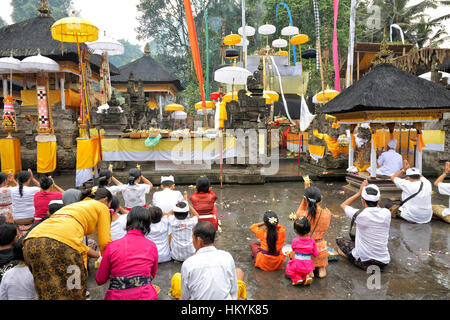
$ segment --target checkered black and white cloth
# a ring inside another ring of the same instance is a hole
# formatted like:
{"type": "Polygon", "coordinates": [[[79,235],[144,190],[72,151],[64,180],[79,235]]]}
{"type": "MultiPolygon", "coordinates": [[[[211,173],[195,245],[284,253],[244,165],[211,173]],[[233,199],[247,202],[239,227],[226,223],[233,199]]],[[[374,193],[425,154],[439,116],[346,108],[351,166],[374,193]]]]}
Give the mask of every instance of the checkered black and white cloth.
{"type": "MultiPolygon", "coordinates": [[[[320,35],[320,20],[318,6],[318,0],[313,0],[314,12],[315,20],[315,24],[316,42],[320,35]]],[[[320,59],[318,54],[316,54],[316,65],[317,69],[320,69],[320,59]]],[[[315,48],[317,49],[317,52],[319,52],[319,48],[315,48]]]]}

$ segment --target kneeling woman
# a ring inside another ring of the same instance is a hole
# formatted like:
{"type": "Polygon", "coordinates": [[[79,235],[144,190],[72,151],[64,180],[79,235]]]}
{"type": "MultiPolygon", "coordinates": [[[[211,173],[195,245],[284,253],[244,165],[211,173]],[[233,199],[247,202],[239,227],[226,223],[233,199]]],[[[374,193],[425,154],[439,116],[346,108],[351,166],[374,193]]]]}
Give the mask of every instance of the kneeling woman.
{"type": "Polygon", "coordinates": [[[97,284],[101,285],[110,280],[109,288],[105,295],[105,300],[157,300],[157,293],[151,282],[154,277],[155,277],[158,265],[158,253],[156,245],[145,237],[150,231],[151,217],[147,209],[138,206],[131,209],[127,216],[127,222],[126,226],[127,234],[122,238],[112,242],[107,246],[101,261],[96,277],[97,284]]]}
{"type": "Polygon", "coordinates": [[[36,291],[40,300],[82,300],[86,299],[87,275],[87,257],[98,258],[98,253],[91,250],[82,242],[85,235],[93,234],[97,229],[98,245],[102,254],[106,246],[111,241],[110,232],[111,215],[109,211],[112,195],[108,190],[101,188],[96,191],[94,200],[86,200],[68,205],[60,209],[49,218],[42,222],[31,231],[25,239],[23,248],[25,260],[33,275],[36,291]]]}
{"type": "Polygon", "coordinates": [[[273,211],[267,211],[264,215],[262,223],[254,224],[249,228],[256,235],[260,242],[255,242],[250,244],[252,254],[254,263],[254,266],[266,271],[271,271],[283,269],[286,257],[281,251],[285,240],[285,227],[278,224],[278,217],[273,211]],[[266,227],[266,229],[261,229],[262,225],[266,227]]]}

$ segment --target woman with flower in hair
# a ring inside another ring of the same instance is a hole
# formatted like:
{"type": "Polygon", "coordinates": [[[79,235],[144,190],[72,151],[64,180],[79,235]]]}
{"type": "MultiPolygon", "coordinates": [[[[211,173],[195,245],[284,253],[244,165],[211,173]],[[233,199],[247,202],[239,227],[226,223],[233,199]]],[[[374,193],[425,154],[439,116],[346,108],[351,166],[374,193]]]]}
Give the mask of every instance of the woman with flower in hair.
{"type": "Polygon", "coordinates": [[[331,213],[327,208],[323,209],[320,205],[321,199],[321,191],[316,187],[311,187],[308,178],[305,182],[305,187],[304,198],[297,211],[296,215],[296,219],[300,219],[305,216],[309,221],[311,226],[311,230],[308,236],[315,240],[319,252],[318,256],[312,258],[315,267],[318,272],[318,277],[321,278],[326,277],[326,266],[328,266],[328,252],[327,243],[324,239],[325,234],[329,226],[331,218],[331,213]]]}
{"type": "Polygon", "coordinates": [[[253,224],[250,229],[260,241],[251,243],[250,246],[254,262],[254,266],[266,271],[283,270],[286,256],[281,252],[285,239],[285,227],[278,224],[279,220],[276,214],[271,211],[267,211],[264,215],[263,222],[253,224]],[[265,226],[265,228],[261,227],[265,226]]]}

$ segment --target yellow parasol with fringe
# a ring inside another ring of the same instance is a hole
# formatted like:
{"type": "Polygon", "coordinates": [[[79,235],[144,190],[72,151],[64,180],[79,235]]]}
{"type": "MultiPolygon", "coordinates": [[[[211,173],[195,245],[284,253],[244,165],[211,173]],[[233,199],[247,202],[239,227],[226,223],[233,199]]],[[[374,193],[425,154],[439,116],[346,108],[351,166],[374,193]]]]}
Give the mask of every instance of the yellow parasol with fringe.
{"type": "Polygon", "coordinates": [[[51,31],[53,39],[62,42],[77,43],[78,55],[79,55],[81,71],[82,89],[84,94],[86,110],[86,116],[85,118],[83,108],[80,108],[81,120],[83,124],[90,119],[88,98],[86,88],[86,78],[84,65],[84,61],[79,44],[86,42],[92,42],[98,40],[98,29],[94,24],[87,20],[77,17],[66,17],[55,22],[51,27],[51,31]]]}

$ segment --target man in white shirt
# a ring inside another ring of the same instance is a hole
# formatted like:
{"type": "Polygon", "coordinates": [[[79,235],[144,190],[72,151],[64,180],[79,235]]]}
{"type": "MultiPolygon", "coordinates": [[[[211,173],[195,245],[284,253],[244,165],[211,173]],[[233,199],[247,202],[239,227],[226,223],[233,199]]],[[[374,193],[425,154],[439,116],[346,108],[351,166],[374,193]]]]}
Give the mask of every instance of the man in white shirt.
{"type": "MultiPolygon", "coordinates": [[[[450,174],[450,162],[446,162],[444,173],[433,183],[437,187],[440,194],[450,196],[450,183],[445,183],[443,182],[447,175],[450,174]]],[[[450,223],[450,197],[449,200],[449,207],[445,207],[444,205],[432,205],[433,214],[448,223],[450,223]]]]}
{"type": "MultiPolygon", "coordinates": [[[[401,155],[395,151],[397,144],[397,139],[391,139],[388,143],[388,151],[383,152],[379,157],[377,161],[380,167],[376,171],[376,176],[385,176],[390,177],[400,170],[403,166],[403,160],[401,155]]],[[[368,172],[370,173],[371,168],[368,168],[368,172]]]]}
{"type": "Polygon", "coordinates": [[[239,297],[246,297],[246,287],[244,281],[244,274],[242,270],[235,267],[234,259],[228,252],[216,249],[214,245],[215,233],[216,233],[214,225],[208,221],[200,221],[194,228],[192,234],[192,240],[196,250],[196,254],[187,259],[183,264],[181,270],[181,299],[186,300],[235,300],[239,297]]]}
{"type": "Polygon", "coordinates": [[[175,185],[173,176],[161,176],[161,191],[155,192],[152,199],[152,205],[160,208],[166,214],[170,212],[175,205],[179,202],[184,200],[183,196],[180,191],[174,190],[175,185]]]}
{"type": "Polygon", "coordinates": [[[421,175],[420,171],[416,168],[410,168],[406,159],[402,169],[391,177],[391,179],[397,187],[402,190],[402,197],[401,195],[402,202],[407,200],[399,209],[398,213],[394,214],[412,223],[426,223],[430,222],[433,214],[431,201],[432,189],[432,185],[426,178],[421,175]],[[406,179],[398,178],[402,173],[406,173],[406,179]]]}
{"type": "Polygon", "coordinates": [[[391,214],[389,210],[378,206],[380,198],[380,192],[378,187],[373,184],[369,185],[366,179],[362,184],[359,191],[353,196],[349,198],[341,204],[341,208],[344,210],[347,217],[352,218],[358,212],[360,213],[355,217],[356,228],[355,241],[348,240],[341,237],[336,239],[339,253],[361,269],[365,270],[372,265],[377,265],[382,270],[390,261],[390,257],[387,245],[388,243],[391,214]],[[360,197],[364,209],[361,210],[351,207],[351,204],[360,197]]]}

